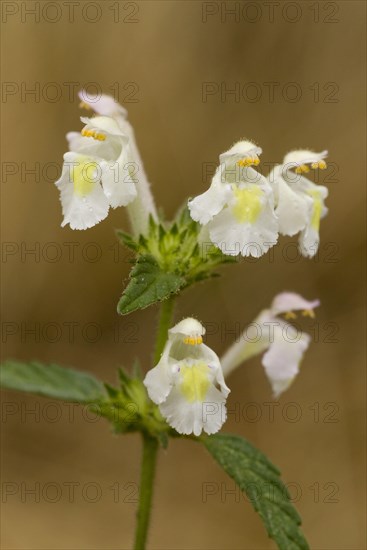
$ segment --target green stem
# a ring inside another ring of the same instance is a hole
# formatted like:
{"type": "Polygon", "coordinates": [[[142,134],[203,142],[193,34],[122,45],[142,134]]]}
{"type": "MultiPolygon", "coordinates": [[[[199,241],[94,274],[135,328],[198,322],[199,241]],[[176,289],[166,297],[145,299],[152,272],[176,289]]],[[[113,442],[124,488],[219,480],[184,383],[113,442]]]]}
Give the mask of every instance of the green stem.
{"type": "Polygon", "coordinates": [[[137,513],[137,526],[135,536],[134,550],[145,550],[150,517],[153,490],[153,484],[154,480],[158,446],[158,440],[142,433],[143,441],[143,452],[141,470],[139,507],[137,513]]]}
{"type": "Polygon", "coordinates": [[[172,318],[174,306],[174,297],[172,297],[162,302],[161,307],[157,336],[155,351],[154,356],[154,365],[156,365],[159,361],[165,345],[168,335],[168,330],[170,326],[172,318]]]}
{"type": "MultiPolygon", "coordinates": [[[[134,550],[145,550],[150,518],[152,498],[158,447],[158,440],[152,437],[147,434],[143,433],[143,452],[141,469],[140,490],[140,496],[137,517],[137,523],[135,537],[134,550]]],[[[173,297],[162,302],[158,327],[156,344],[154,358],[154,366],[158,363],[166,342],[168,335],[168,330],[171,323],[174,306],[174,299],[173,297]]]]}

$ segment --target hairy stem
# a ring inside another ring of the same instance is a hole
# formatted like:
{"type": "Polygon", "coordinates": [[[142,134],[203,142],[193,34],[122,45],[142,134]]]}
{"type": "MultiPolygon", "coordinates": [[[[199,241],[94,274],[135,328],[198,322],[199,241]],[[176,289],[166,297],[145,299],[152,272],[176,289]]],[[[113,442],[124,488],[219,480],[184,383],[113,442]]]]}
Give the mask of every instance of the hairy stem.
{"type": "MultiPolygon", "coordinates": [[[[140,495],[137,516],[137,524],[135,537],[134,550],[145,550],[150,518],[154,481],[158,447],[158,440],[142,432],[143,442],[143,452],[141,470],[140,489],[139,493],[140,495]]],[[[154,364],[158,363],[166,342],[174,308],[174,297],[162,302],[158,327],[154,360],[154,364]]]]}
{"type": "Polygon", "coordinates": [[[165,344],[167,340],[168,332],[172,319],[174,307],[174,302],[175,298],[172,297],[162,302],[161,306],[159,322],[157,334],[156,346],[154,356],[154,365],[156,365],[159,361],[164,348],[165,344]]]}
{"type": "Polygon", "coordinates": [[[158,447],[158,443],[157,439],[153,438],[148,435],[143,433],[143,452],[141,468],[139,507],[137,513],[137,524],[135,536],[134,550],[145,550],[149,524],[153,491],[153,485],[155,474],[158,447]]]}

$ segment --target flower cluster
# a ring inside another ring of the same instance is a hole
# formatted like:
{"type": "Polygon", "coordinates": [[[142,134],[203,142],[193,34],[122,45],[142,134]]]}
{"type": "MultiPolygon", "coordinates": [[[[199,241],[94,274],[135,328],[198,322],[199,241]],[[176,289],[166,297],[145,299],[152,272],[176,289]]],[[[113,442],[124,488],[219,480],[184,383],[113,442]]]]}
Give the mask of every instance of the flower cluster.
{"type": "MultiPolygon", "coordinates": [[[[316,153],[309,150],[293,150],[265,177],[256,170],[260,162],[261,148],[249,141],[239,141],[219,157],[219,164],[208,190],[188,202],[188,220],[183,216],[168,229],[158,216],[145,172],[126,111],[110,97],[104,96],[86,99],[84,92],[82,106],[94,111],[94,116],[80,119],[85,124],[80,133],[72,132],[67,135],[69,150],[65,155],[62,173],[56,184],[60,191],[64,218],[62,225],[70,224],[71,229],[88,229],[107,217],[110,207],[126,206],[134,235],[120,233],[122,240],[140,256],[140,263],[132,272],[134,276],[125,297],[121,299],[125,305],[119,312],[126,313],[164,299],[188,285],[188,280],[202,280],[207,274],[207,267],[199,252],[199,245],[209,241],[216,254],[232,257],[237,255],[259,257],[277,243],[279,234],[291,236],[299,234],[299,246],[303,256],[312,257],[318,250],[320,220],[328,213],[324,203],[328,193],[324,186],[317,185],[304,176],[311,170],[325,169],[327,152],[316,153]]],[[[203,343],[204,327],[195,318],[187,318],[168,330],[168,338],[158,364],[147,373],[144,382],[150,398],[156,404],[169,425],[181,434],[216,433],[226,420],[226,400],[230,391],[224,380],[235,368],[254,355],[263,353],[262,363],[276,398],[288,388],[298,373],[303,355],[311,339],[287,321],[295,318],[295,311],[302,310],[304,315],[314,316],[313,309],[319,305],[318,299],[310,302],[295,293],[285,292],[276,296],[270,308],[262,311],[251,326],[256,336],[250,339],[248,330],[220,359],[215,352],[203,343]]],[[[220,263],[221,257],[205,262],[210,266],[220,263]]]]}
{"type": "Polygon", "coordinates": [[[213,244],[222,250],[223,254],[259,257],[276,244],[279,234],[292,236],[300,232],[300,249],[303,255],[312,257],[316,254],[319,243],[319,230],[320,220],[328,212],[323,202],[329,191],[323,186],[314,184],[302,174],[309,172],[309,165],[314,169],[325,169],[327,152],[317,153],[307,150],[292,151],[285,156],[283,164],[275,166],[267,178],[260,174],[254,167],[260,163],[259,157],[263,150],[249,141],[240,141],[219,157],[220,162],[208,190],[190,201],[189,206],[192,218],[204,226],[205,233],[213,244]]]}
{"type": "MultiPolygon", "coordinates": [[[[327,213],[324,201],[328,194],[327,188],[313,183],[303,175],[314,169],[325,169],[327,152],[316,153],[309,150],[295,150],[286,155],[282,164],[275,166],[267,178],[253,168],[259,165],[262,149],[249,141],[239,141],[219,157],[220,162],[208,190],[188,202],[191,218],[202,225],[201,243],[208,239],[226,255],[233,256],[237,255],[259,257],[277,243],[279,234],[291,236],[300,233],[299,244],[302,254],[311,258],[318,251],[320,221],[327,213]]],[[[72,229],[88,229],[107,217],[110,207],[127,206],[135,234],[146,233],[149,214],[157,220],[157,213],[131,127],[127,120],[127,112],[110,97],[102,96],[82,103],[84,107],[95,110],[97,116],[90,118],[81,117],[84,127],[80,133],[72,132],[67,134],[69,150],[64,156],[64,164],[62,174],[56,184],[60,191],[64,218],[62,225],[69,224],[72,229]]]]}

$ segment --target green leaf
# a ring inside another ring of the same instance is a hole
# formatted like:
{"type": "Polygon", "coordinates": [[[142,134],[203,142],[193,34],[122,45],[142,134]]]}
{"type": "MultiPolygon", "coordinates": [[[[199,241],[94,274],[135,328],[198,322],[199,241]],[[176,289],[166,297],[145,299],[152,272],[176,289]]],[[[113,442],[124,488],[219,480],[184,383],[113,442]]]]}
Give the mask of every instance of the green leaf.
{"type": "Polygon", "coordinates": [[[15,390],[28,392],[72,402],[88,403],[100,400],[106,398],[106,392],[102,383],[92,375],[68,368],[64,368],[54,364],[47,365],[37,362],[24,363],[13,360],[8,360],[0,366],[0,383],[1,387],[15,390]]]}
{"type": "Polygon", "coordinates": [[[210,453],[225,471],[238,485],[247,496],[251,503],[262,519],[269,536],[274,539],[280,550],[308,550],[309,547],[299,528],[301,520],[297,512],[291,503],[289,493],[279,477],[280,473],[271,463],[266,456],[244,439],[233,435],[218,434],[207,437],[200,438],[210,453]]]}
{"type": "Polygon", "coordinates": [[[130,281],[123,294],[118,304],[118,312],[121,314],[126,314],[138,309],[142,309],[156,302],[166,299],[172,294],[177,292],[186,282],[183,277],[173,272],[164,272],[154,257],[150,255],[141,255],[138,259],[130,275],[130,281]]]}

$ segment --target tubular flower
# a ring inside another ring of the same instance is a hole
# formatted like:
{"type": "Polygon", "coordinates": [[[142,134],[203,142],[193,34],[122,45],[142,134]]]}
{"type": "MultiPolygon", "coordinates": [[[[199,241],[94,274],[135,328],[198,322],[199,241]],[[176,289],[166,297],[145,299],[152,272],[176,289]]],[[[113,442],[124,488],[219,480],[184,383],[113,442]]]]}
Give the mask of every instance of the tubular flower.
{"type": "Polygon", "coordinates": [[[278,315],[285,314],[285,319],[296,319],[296,310],[302,310],[302,316],[314,317],[314,308],[320,305],[319,300],[307,301],[296,293],[284,292],[275,297],[270,308],[262,311],[241,337],[239,341],[232,345],[221,359],[224,374],[227,378],[229,373],[249,358],[264,352],[262,360],[266,375],[272,388],[275,399],[289,387],[298,373],[303,356],[310,343],[310,336],[302,332],[278,315]]]}
{"type": "Polygon", "coordinates": [[[193,219],[206,227],[211,242],[227,255],[238,255],[259,257],[265,253],[277,242],[278,234],[278,228],[277,219],[274,213],[273,194],[272,189],[267,180],[251,166],[259,165],[259,156],[263,150],[248,141],[240,141],[226,152],[220,155],[220,165],[214,176],[210,187],[206,192],[189,201],[188,205],[193,219]]]}
{"type": "Polygon", "coordinates": [[[276,206],[276,213],[279,219],[279,232],[284,235],[292,236],[300,232],[299,245],[301,253],[305,256],[311,257],[316,254],[319,244],[319,234],[320,220],[328,213],[324,201],[328,195],[328,191],[326,187],[314,184],[303,175],[311,170],[309,166],[313,169],[326,169],[325,159],[328,151],[317,153],[306,150],[297,150],[289,153],[284,157],[283,164],[275,167],[269,176],[270,182],[273,186],[276,206]]]}
{"type": "Polygon", "coordinates": [[[203,343],[203,337],[205,330],[201,323],[192,318],[186,318],[168,331],[168,339],[159,363],[147,373],[144,383],[153,402],[158,405],[162,415],[172,427],[182,434],[192,434],[199,436],[203,430],[209,434],[215,433],[219,430],[226,419],[226,411],[225,402],[230,390],[225,383],[219,358],[210,348],[203,343]]]}
{"type": "Polygon", "coordinates": [[[134,180],[137,191],[137,195],[134,201],[129,204],[128,211],[133,229],[135,234],[147,233],[149,216],[152,216],[156,221],[158,218],[153,197],[150,188],[150,184],[146,175],[142,159],[136,142],[134,130],[127,119],[127,111],[112,97],[107,95],[101,94],[93,96],[82,90],[78,93],[81,101],[80,106],[93,111],[98,114],[112,117],[118,125],[122,133],[127,136],[129,143],[131,167],[133,167],[134,173],[134,180]]]}
{"type": "Polygon", "coordinates": [[[121,131],[114,119],[106,116],[98,116],[93,118],[80,118],[85,125],[81,133],[71,132],[67,135],[70,151],[64,155],[64,163],[61,176],[56,185],[60,191],[60,196],[64,218],[62,226],[69,224],[72,229],[86,229],[95,225],[108,216],[109,207],[126,206],[134,200],[137,194],[136,187],[129,169],[130,151],[128,139],[121,131]]]}

